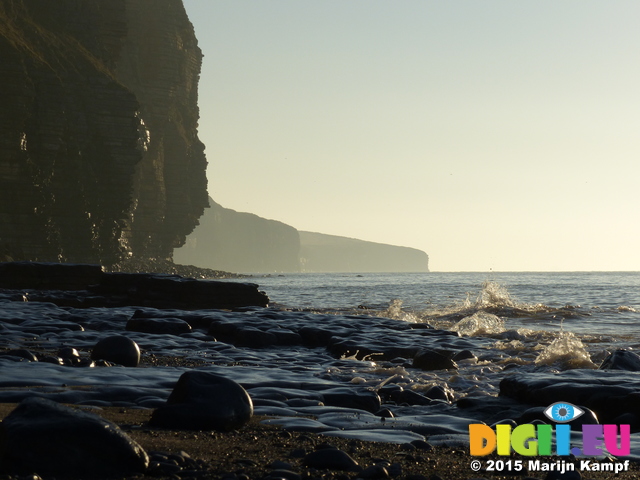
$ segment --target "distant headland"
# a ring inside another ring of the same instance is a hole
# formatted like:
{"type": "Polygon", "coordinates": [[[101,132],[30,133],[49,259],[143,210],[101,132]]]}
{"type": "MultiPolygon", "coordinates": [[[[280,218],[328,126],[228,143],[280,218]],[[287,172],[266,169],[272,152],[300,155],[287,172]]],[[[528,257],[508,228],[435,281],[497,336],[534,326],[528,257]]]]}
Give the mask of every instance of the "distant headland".
{"type": "Polygon", "coordinates": [[[187,237],[186,244],[173,252],[176,263],[195,265],[220,270],[257,273],[278,272],[428,272],[428,257],[425,252],[412,248],[396,246],[325,234],[300,231],[279,221],[265,219],[250,213],[239,212],[223,207],[210,198],[210,207],[200,219],[200,225],[187,237]]]}

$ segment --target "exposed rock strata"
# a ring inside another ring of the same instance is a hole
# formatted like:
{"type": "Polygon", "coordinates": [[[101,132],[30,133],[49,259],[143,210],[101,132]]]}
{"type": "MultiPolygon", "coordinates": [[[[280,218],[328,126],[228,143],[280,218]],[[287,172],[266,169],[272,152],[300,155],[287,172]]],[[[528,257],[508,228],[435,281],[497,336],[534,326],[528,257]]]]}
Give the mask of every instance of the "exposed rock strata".
{"type": "Polygon", "coordinates": [[[196,131],[198,112],[196,101],[201,58],[192,27],[180,0],[7,0],[0,3],[0,151],[0,259],[16,259],[112,263],[127,257],[170,258],[173,250],[195,226],[207,202],[205,169],[206,161],[196,131]]]}
{"type": "Polygon", "coordinates": [[[115,273],[103,272],[101,267],[93,265],[54,264],[30,262],[0,262],[0,288],[18,291],[17,295],[33,301],[44,301],[66,306],[83,307],[143,306],[161,308],[174,308],[190,310],[215,308],[220,309],[254,306],[264,307],[268,305],[269,299],[264,292],[259,291],[257,284],[186,278],[176,275],[133,273],[115,273]],[[70,288],[74,291],[62,291],[70,288]]]}

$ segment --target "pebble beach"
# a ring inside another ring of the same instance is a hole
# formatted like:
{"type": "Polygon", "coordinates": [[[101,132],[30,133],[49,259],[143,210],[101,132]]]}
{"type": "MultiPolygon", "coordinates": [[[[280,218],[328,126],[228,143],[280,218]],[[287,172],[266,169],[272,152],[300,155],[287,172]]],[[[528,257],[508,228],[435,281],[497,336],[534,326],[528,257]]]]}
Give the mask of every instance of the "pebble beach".
{"type": "MultiPolygon", "coordinates": [[[[518,304],[467,305],[466,310],[446,311],[432,322],[396,317],[404,312],[394,303],[386,311],[360,308],[353,312],[325,312],[274,305],[225,308],[167,308],[168,293],[158,297],[145,289],[148,301],[130,291],[116,298],[96,289],[69,291],[5,288],[0,293],[4,347],[0,355],[0,399],[3,416],[13,415],[3,422],[6,437],[3,467],[8,479],[36,474],[44,478],[93,478],[93,472],[73,473],[28,471],[35,457],[17,458],[32,448],[33,430],[19,436],[14,425],[32,425],[39,412],[45,417],[72,415],[55,409],[61,404],[111,420],[119,443],[125,442],[134,454],[130,471],[97,475],[107,478],[177,478],[298,479],[396,478],[400,480],[498,478],[611,478],[611,471],[543,471],[521,458],[523,467],[513,472],[486,469],[505,457],[482,457],[480,469],[471,469],[474,458],[469,455],[469,423],[518,425],[545,421],[544,407],[561,397],[586,409],[581,423],[630,423],[632,432],[630,463],[618,478],[636,478],[637,430],[633,402],[637,390],[635,355],[630,349],[603,353],[601,361],[577,336],[541,332],[534,334],[499,327],[501,319],[527,314],[518,304]],[[560,339],[566,349],[532,347],[547,339],[549,345],[560,339]],[[203,387],[207,397],[220,397],[202,404],[197,389],[203,387]],[[615,408],[602,407],[603,397],[615,408]],[[545,354],[548,363],[534,361],[545,354]],[[132,298],[141,304],[126,304],[132,298]],[[551,386],[560,385],[560,394],[551,386]]],[[[545,459],[565,466],[585,460],[585,455],[545,459]]],[[[575,308],[547,308],[539,315],[575,315],[575,308]]],[[[621,460],[602,454],[592,460],[598,464],[621,460]]],[[[153,285],[169,281],[184,289],[183,280],[163,277],[153,285]]],[[[102,447],[88,451],[84,457],[104,455],[102,447]]],[[[250,298],[263,298],[245,290],[258,287],[237,286],[250,298]]]]}

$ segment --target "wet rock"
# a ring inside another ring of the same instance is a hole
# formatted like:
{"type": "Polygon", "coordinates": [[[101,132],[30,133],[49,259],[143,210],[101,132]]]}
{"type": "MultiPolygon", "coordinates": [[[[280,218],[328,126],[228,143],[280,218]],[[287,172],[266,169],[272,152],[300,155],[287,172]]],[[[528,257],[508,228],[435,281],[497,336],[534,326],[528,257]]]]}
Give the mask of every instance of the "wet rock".
{"type": "Polygon", "coordinates": [[[354,459],[344,451],[333,448],[324,448],[306,455],[303,460],[303,465],[310,467],[320,469],[338,470],[356,472],[360,472],[362,469],[354,459]]]}
{"type": "Polygon", "coordinates": [[[186,278],[175,275],[123,273],[104,273],[101,279],[100,285],[92,291],[104,295],[116,295],[122,298],[122,305],[131,305],[160,308],[172,308],[188,310],[207,309],[231,309],[248,306],[266,307],[269,302],[268,296],[263,292],[259,291],[257,284],[186,278]]]}
{"type": "Polygon", "coordinates": [[[270,334],[275,335],[278,345],[301,345],[303,342],[301,335],[289,329],[281,328],[274,328],[267,331],[270,334]]]}
{"type": "Polygon", "coordinates": [[[445,352],[427,349],[423,349],[417,353],[413,359],[413,367],[425,370],[458,369],[458,366],[451,358],[450,352],[445,352]]]}
{"type": "Polygon", "coordinates": [[[80,357],[78,352],[75,348],[69,347],[63,347],[58,350],[58,356],[63,359],[78,358],[80,357]]]}
{"type": "Polygon", "coordinates": [[[433,403],[431,399],[417,392],[410,390],[404,390],[392,392],[390,396],[391,400],[398,404],[417,405],[429,405],[433,403]]]}
{"type": "Polygon", "coordinates": [[[389,383],[377,389],[377,393],[385,400],[391,400],[391,396],[395,393],[401,392],[404,390],[402,386],[395,384],[389,383]]]}
{"type": "Polygon", "coordinates": [[[430,399],[435,400],[444,400],[450,402],[453,398],[453,391],[447,386],[446,388],[440,385],[435,385],[426,391],[424,395],[430,399]]]}
{"type": "Polygon", "coordinates": [[[453,354],[452,360],[457,361],[455,362],[462,361],[477,361],[477,358],[475,354],[469,350],[463,350],[459,352],[457,352],[454,356],[453,354]]]}
{"type": "Polygon", "coordinates": [[[40,362],[49,363],[57,365],[65,365],[65,361],[61,358],[47,355],[43,356],[42,355],[39,359],[40,362]]]}
{"type": "Polygon", "coordinates": [[[377,393],[367,390],[361,390],[339,387],[338,388],[330,389],[323,392],[324,404],[328,406],[335,406],[358,409],[373,413],[377,412],[381,407],[381,400],[377,393]]]}
{"type": "Polygon", "coordinates": [[[99,341],[94,347],[91,354],[92,360],[104,360],[128,367],[137,367],[140,361],[140,350],[136,342],[129,338],[121,335],[113,335],[105,338],[99,341]]]}
{"type": "Polygon", "coordinates": [[[298,333],[300,334],[306,344],[313,346],[324,346],[328,345],[331,340],[333,333],[329,330],[324,329],[316,327],[307,326],[300,329],[298,333]]]}
{"type": "Polygon", "coordinates": [[[266,332],[254,327],[242,327],[235,331],[236,340],[235,345],[252,348],[261,348],[275,345],[278,341],[276,335],[266,332]]]}
{"type": "Polygon", "coordinates": [[[208,331],[208,334],[222,339],[230,339],[234,337],[240,326],[232,322],[228,322],[217,320],[213,320],[210,324],[208,331]]]}
{"type": "Polygon", "coordinates": [[[636,371],[640,371],[640,356],[632,351],[619,349],[613,352],[603,361],[599,368],[601,370],[615,370],[636,371]]]}
{"type": "Polygon", "coordinates": [[[530,402],[535,401],[538,405],[547,406],[556,402],[563,401],[587,407],[595,412],[602,423],[611,423],[618,416],[624,413],[638,414],[640,397],[640,380],[635,373],[597,370],[570,370],[556,374],[540,373],[514,374],[504,378],[500,383],[500,395],[509,397],[522,402],[530,402]]]}
{"type": "Polygon", "coordinates": [[[382,419],[389,418],[394,418],[394,415],[392,411],[387,408],[382,408],[376,412],[375,413],[376,417],[381,417],[382,419]]]}
{"type": "Polygon", "coordinates": [[[204,371],[188,371],[181,376],[168,399],[166,405],[155,410],[148,424],[154,426],[179,429],[202,430],[220,430],[227,431],[236,429],[248,422],[253,413],[253,407],[251,399],[245,389],[234,381],[225,377],[204,371]]]}
{"type": "Polygon", "coordinates": [[[127,321],[126,328],[127,331],[133,331],[156,334],[162,334],[179,335],[184,333],[188,333],[192,331],[191,325],[186,321],[176,318],[132,318],[127,321]]]}
{"type": "Polygon", "coordinates": [[[26,349],[14,349],[3,353],[5,355],[17,357],[22,358],[28,361],[35,362],[39,361],[36,355],[30,351],[26,349]]]}
{"type": "Polygon", "coordinates": [[[72,409],[42,398],[32,397],[23,401],[2,422],[4,433],[4,455],[2,459],[2,465],[11,471],[30,473],[36,472],[41,475],[67,476],[72,475],[87,478],[105,477],[117,475],[142,473],[146,470],[149,460],[145,451],[114,424],[92,414],[72,409]]]}

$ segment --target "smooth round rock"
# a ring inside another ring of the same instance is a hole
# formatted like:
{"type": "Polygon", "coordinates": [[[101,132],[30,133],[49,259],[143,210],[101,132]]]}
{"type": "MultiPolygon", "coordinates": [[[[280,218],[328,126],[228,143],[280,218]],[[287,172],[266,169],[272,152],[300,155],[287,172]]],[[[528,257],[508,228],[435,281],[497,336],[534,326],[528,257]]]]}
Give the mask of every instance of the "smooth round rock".
{"type": "Polygon", "coordinates": [[[31,474],[35,472],[41,475],[81,478],[117,477],[144,472],[149,464],[148,456],[142,447],[125,434],[118,426],[96,415],[64,406],[50,400],[37,397],[31,397],[22,401],[2,422],[4,444],[1,449],[3,456],[1,461],[3,468],[12,471],[31,474]]]}
{"type": "Polygon", "coordinates": [[[449,402],[453,396],[451,390],[440,385],[434,385],[425,392],[424,395],[429,398],[435,400],[443,400],[449,402]]]}
{"type": "Polygon", "coordinates": [[[135,367],[139,364],[141,355],[139,347],[136,342],[129,338],[121,335],[113,335],[105,338],[99,341],[94,347],[90,357],[94,360],[104,360],[128,367],[135,367]]]}
{"type": "Polygon", "coordinates": [[[78,350],[72,347],[63,347],[58,350],[58,356],[64,359],[73,358],[79,358],[79,355],[78,350]]]}
{"type": "Polygon", "coordinates": [[[196,430],[217,430],[228,431],[236,429],[247,423],[253,414],[253,405],[250,397],[246,390],[236,382],[225,377],[208,372],[200,371],[190,371],[182,374],[167,401],[166,405],[155,410],[150,420],[149,425],[168,428],[196,430]]]}

